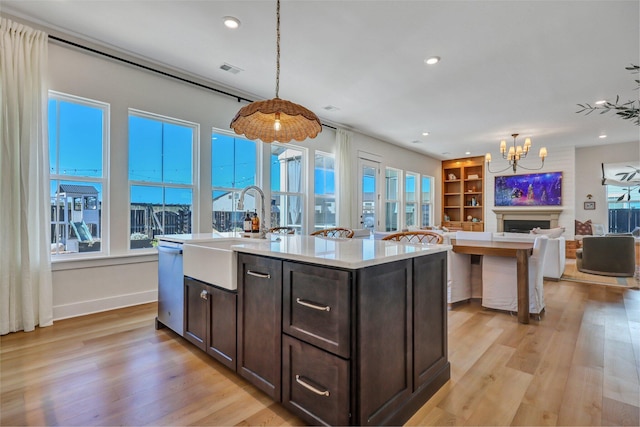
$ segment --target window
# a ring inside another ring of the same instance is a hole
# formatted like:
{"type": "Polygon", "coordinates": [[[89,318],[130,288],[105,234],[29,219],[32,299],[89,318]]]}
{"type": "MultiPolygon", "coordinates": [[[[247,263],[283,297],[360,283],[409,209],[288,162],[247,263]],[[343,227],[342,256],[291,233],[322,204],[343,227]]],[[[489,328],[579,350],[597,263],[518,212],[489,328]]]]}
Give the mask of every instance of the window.
{"type": "Polygon", "coordinates": [[[107,160],[109,117],[109,104],[49,91],[48,118],[51,213],[51,250],[53,255],[74,254],[85,252],[99,252],[105,249],[101,244],[104,231],[102,213],[108,203],[103,197],[107,184],[106,168],[107,160]]]}
{"type": "Polygon", "coordinates": [[[421,195],[420,199],[421,207],[421,221],[420,226],[424,227],[432,225],[431,222],[432,214],[431,216],[432,204],[432,185],[433,181],[432,177],[422,176],[421,181],[421,195]]]}
{"type": "Polygon", "coordinates": [[[621,187],[610,185],[606,185],[608,208],[609,233],[625,233],[632,232],[636,227],[640,227],[640,191],[637,186],[633,187],[621,187]]]}
{"type": "Polygon", "coordinates": [[[138,111],[129,110],[129,173],[130,195],[130,249],[152,248],[152,240],[156,235],[190,233],[192,229],[193,196],[194,188],[193,159],[196,134],[198,136],[198,125],[138,111]]]}
{"type": "Polygon", "coordinates": [[[386,168],[385,179],[385,231],[399,231],[398,214],[400,203],[400,181],[401,171],[396,169],[386,168]]]}
{"type": "MultiPolygon", "coordinates": [[[[243,212],[237,212],[237,203],[241,190],[250,185],[257,185],[257,143],[252,141],[221,133],[212,132],[212,172],[212,194],[213,220],[212,225],[213,229],[222,232],[243,231],[243,212]]],[[[254,192],[247,192],[244,202],[245,210],[253,210],[257,209],[254,192]]]]}
{"type": "Polygon", "coordinates": [[[335,188],[335,161],[332,155],[316,152],[315,157],[314,180],[315,189],[314,218],[314,228],[317,230],[336,226],[336,211],[335,188]]]}
{"type": "Polygon", "coordinates": [[[418,182],[419,176],[415,173],[407,172],[405,176],[405,185],[404,189],[405,195],[404,199],[405,203],[405,227],[414,226],[418,226],[418,216],[419,212],[418,205],[418,182]]]}
{"type": "Polygon", "coordinates": [[[303,151],[289,146],[271,144],[271,222],[271,227],[280,226],[289,226],[297,228],[297,233],[302,233],[304,197],[303,191],[304,175],[303,151]]]}

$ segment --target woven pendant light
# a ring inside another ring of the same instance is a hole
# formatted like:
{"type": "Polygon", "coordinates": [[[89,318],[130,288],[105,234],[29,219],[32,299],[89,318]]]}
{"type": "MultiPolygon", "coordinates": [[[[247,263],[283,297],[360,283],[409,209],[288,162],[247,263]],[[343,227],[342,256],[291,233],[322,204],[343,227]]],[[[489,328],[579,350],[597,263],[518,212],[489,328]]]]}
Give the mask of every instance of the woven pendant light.
{"type": "Polygon", "coordinates": [[[249,139],[259,139],[266,143],[277,142],[285,143],[292,140],[301,141],[308,138],[315,138],[322,129],[320,121],[314,113],[301,105],[279,98],[280,50],[280,0],[277,0],[277,59],[276,82],[276,97],[269,100],[252,102],[239,110],[230,125],[236,134],[244,135],[249,139]]]}

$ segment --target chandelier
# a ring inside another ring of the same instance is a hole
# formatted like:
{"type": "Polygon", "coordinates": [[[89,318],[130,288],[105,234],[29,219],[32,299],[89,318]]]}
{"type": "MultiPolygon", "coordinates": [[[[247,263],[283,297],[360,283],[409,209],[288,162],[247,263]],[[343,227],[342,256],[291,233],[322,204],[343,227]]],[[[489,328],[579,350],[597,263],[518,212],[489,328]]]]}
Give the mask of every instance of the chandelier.
{"type": "Polygon", "coordinates": [[[531,138],[526,138],[522,146],[516,144],[516,139],[520,134],[515,133],[511,135],[513,138],[513,145],[509,147],[507,152],[507,144],[505,140],[500,141],[500,151],[503,159],[508,160],[508,166],[502,170],[496,171],[491,170],[490,164],[492,159],[490,152],[486,154],[485,158],[489,172],[494,173],[498,173],[503,172],[510,168],[516,173],[518,167],[528,170],[537,170],[542,169],[547,153],[547,149],[544,147],[540,147],[539,156],[541,158],[541,162],[540,166],[535,168],[522,166],[520,163],[521,160],[527,157],[531,149],[531,138]]]}
{"type": "Polygon", "coordinates": [[[315,114],[303,106],[279,98],[280,52],[280,0],[277,0],[277,57],[275,98],[268,100],[253,102],[241,108],[231,122],[230,126],[238,135],[244,135],[249,139],[259,139],[266,143],[277,142],[285,143],[292,140],[301,141],[308,138],[315,138],[321,130],[321,122],[315,114]]]}

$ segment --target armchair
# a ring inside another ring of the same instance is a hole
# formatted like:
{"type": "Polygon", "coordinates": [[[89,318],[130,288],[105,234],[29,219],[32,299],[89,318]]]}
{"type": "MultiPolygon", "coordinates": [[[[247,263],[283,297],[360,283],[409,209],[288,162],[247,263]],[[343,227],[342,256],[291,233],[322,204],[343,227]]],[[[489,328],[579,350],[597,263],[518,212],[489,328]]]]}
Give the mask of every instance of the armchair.
{"type": "MultiPolygon", "coordinates": [[[[513,312],[517,311],[518,302],[517,287],[516,259],[512,258],[493,256],[484,256],[482,270],[483,284],[482,307],[513,312]]],[[[533,252],[529,260],[529,311],[533,314],[539,314],[545,309],[543,283],[543,276],[545,257],[549,239],[547,235],[540,235],[535,238],[533,252]]]]}
{"type": "Polygon", "coordinates": [[[635,240],[633,236],[629,235],[608,235],[606,236],[585,236],[582,240],[582,248],[576,251],[576,265],[578,270],[586,273],[610,276],[627,277],[632,277],[635,273],[635,240]]]}

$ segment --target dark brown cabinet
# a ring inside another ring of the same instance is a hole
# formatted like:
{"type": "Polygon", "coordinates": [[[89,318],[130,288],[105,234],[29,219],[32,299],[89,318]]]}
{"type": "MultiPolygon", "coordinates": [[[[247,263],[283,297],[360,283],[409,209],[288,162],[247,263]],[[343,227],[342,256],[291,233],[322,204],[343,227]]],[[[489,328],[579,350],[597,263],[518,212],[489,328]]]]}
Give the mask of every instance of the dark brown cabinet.
{"type": "Polygon", "coordinates": [[[297,339],[283,335],[283,404],[309,421],[314,424],[337,425],[351,425],[350,376],[350,361],[341,358],[297,339]]]}
{"type": "Polygon", "coordinates": [[[236,318],[237,296],[235,292],[225,290],[185,276],[184,282],[185,302],[184,337],[189,341],[229,368],[236,370],[236,318]]]}
{"type": "MultiPolygon", "coordinates": [[[[450,368],[447,358],[446,319],[446,251],[355,269],[338,268],[242,253],[238,253],[237,373],[310,424],[341,425],[401,425],[450,378],[450,368]]],[[[197,319],[205,316],[206,310],[190,309],[186,337],[202,347],[202,330],[196,327],[197,319]]],[[[202,290],[195,283],[187,285],[186,302],[195,306],[202,290]]]]}
{"type": "Polygon", "coordinates": [[[292,262],[283,262],[283,332],[347,359],[350,355],[351,297],[352,287],[351,282],[352,274],[348,271],[292,262]]]}
{"type": "Polygon", "coordinates": [[[281,363],[282,297],[282,260],[239,253],[238,258],[238,335],[237,339],[238,357],[237,372],[243,377],[277,401],[281,400],[281,363]]]}

